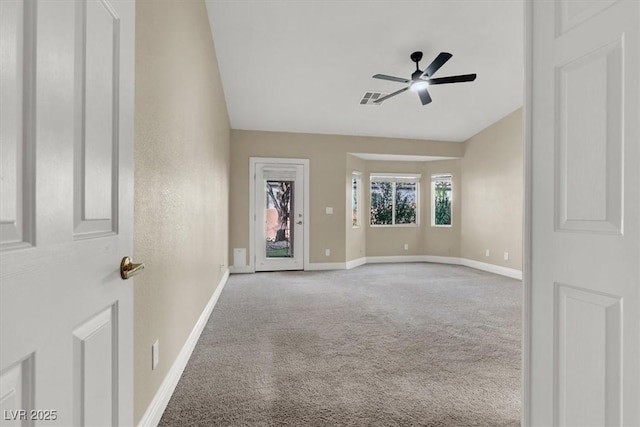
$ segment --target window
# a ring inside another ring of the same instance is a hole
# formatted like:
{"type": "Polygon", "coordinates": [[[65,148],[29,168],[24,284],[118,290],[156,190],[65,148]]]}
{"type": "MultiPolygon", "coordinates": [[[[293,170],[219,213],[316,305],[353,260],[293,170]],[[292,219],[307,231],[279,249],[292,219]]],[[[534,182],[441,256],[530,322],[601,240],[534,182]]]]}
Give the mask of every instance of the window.
{"type": "Polygon", "coordinates": [[[452,223],[452,208],[451,204],[452,196],[452,187],[451,174],[441,174],[439,175],[432,175],[431,177],[432,219],[431,226],[439,226],[450,227],[452,223]]]}
{"type": "Polygon", "coordinates": [[[420,175],[416,174],[372,174],[370,178],[371,182],[371,225],[377,226],[390,225],[417,225],[418,211],[418,190],[420,175]]]}
{"type": "Polygon", "coordinates": [[[361,186],[361,173],[354,171],[352,174],[352,227],[360,227],[360,217],[359,210],[361,186]]]}

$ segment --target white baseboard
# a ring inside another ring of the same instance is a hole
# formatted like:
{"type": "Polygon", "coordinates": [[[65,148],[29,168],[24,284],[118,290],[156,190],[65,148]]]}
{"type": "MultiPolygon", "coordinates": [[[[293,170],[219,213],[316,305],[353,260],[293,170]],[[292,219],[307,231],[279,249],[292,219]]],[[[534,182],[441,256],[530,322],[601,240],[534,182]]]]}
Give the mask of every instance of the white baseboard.
{"type": "Polygon", "coordinates": [[[409,255],[407,256],[384,256],[366,257],[366,264],[381,263],[395,263],[418,262],[426,262],[426,255],[409,255]]]}
{"type": "Polygon", "coordinates": [[[151,402],[137,427],[157,427],[160,420],[185,368],[212,311],[216,304],[223,289],[227,282],[229,275],[229,270],[226,270],[217,287],[192,330],[181,350],[151,402]]]}
{"type": "MultiPolygon", "coordinates": [[[[323,263],[308,263],[304,271],[340,270],[351,269],[365,264],[388,263],[427,262],[466,266],[504,276],[520,280],[522,280],[522,271],[506,267],[464,258],[454,257],[423,255],[411,255],[407,256],[387,256],[365,257],[360,258],[343,263],[339,262],[323,263]]],[[[238,273],[254,273],[253,269],[249,266],[231,267],[229,271],[233,274],[238,273]]]]}
{"type": "Polygon", "coordinates": [[[460,265],[469,267],[500,275],[520,280],[522,280],[522,271],[506,267],[464,258],[439,256],[421,255],[416,255],[412,256],[390,256],[366,257],[366,264],[383,263],[421,262],[444,263],[442,264],[460,265]]]}
{"type": "Polygon", "coordinates": [[[467,259],[463,258],[461,264],[465,266],[481,270],[508,277],[520,280],[522,280],[522,271],[502,266],[480,262],[475,260],[467,259]]]}
{"type": "Polygon", "coordinates": [[[252,267],[247,265],[243,266],[230,266],[229,271],[230,274],[239,274],[254,273],[254,271],[252,267]]]}
{"type": "Polygon", "coordinates": [[[366,257],[363,257],[349,261],[345,262],[346,269],[350,269],[363,265],[367,263],[367,259],[366,257]]]}
{"type": "Polygon", "coordinates": [[[455,265],[463,265],[463,259],[456,257],[434,256],[427,255],[426,257],[425,255],[425,262],[436,263],[448,264],[455,265]]]}
{"type": "Polygon", "coordinates": [[[346,263],[336,262],[329,263],[308,263],[303,270],[308,271],[332,270],[346,270],[346,263]]]}

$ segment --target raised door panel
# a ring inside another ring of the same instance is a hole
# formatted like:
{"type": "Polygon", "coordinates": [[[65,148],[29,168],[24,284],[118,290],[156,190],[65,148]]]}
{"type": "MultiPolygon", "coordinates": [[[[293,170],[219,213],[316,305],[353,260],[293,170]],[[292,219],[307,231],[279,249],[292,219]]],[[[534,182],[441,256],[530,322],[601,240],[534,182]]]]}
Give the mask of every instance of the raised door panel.
{"type": "Polygon", "coordinates": [[[74,420],[76,425],[111,425],[113,421],[118,419],[117,410],[117,387],[114,381],[118,376],[117,357],[117,331],[116,326],[117,307],[110,307],[93,317],[74,330],[73,334],[74,348],[74,420]]]}
{"type": "Polygon", "coordinates": [[[556,31],[559,36],[599,13],[619,0],[604,0],[600,1],[586,0],[560,0],[556,2],[557,12],[556,31]]]}
{"type": "Polygon", "coordinates": [[[556,124],[557,128],[556,145],[556,183],[557,211],[556,229],[566,231],[600,232],[622,234],[623,142],[623,76],[622,59],[625,51],[621,39],[578,57],[557,68],[556,77],[556,124]]]}
{"type": "Polygon", "coordinates": [[[85,2],[79,2],[77,6],[77,26],[76,45],[78,74],[76,84],[76,121],[74,190],[75,206],[75,238],[89,238],[117,232],[118,172],[118,127],[119,35],[119,18],[108,2],[100,0],[90,0],[85,2]]]}
{"type": "Polygon", "coordinates": [[[35,22],[34,1],[1,1],[0,6],[0,37],[1,41],[0,64],[0,110],[2,114],[0,124],[0,249],[5,250],[27,246],[33,243],[33,158],[33,117],[30,113],[34,94],[33,79],[35,47],[32,35],[35,22]]]}
{"type": "Polygon", "coordinates": [[[28,426],[32,426],[34,419],[42,419],[46,418],[55,420],[57,417],[57,412],[51,411],[45,416],[44,412],[39,411],[33,412],[34,391],[33,384],[33,354],[23,360],[16,363],[3,370],[0,374],[0,420],[2,420],[2,426],[19,426],[23,427],[28,426]]]}
{"type": "Polygon", "coordinates": [[[557,341],[555,358],[556,364],[556,394],[558,401],[556,413],[556,425],[569,426],[619,426],[621,422],[622,326],[622,298],[556,283],[556,303],[557,341]]]}

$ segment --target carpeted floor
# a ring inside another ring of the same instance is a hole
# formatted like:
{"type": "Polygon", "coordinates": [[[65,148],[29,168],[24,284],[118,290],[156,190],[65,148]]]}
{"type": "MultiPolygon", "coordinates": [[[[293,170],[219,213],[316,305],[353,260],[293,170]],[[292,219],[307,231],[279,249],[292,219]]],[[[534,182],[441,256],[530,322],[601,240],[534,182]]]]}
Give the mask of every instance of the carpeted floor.
{"type": "Polygon", "coordinates": [[[231,276],[216,306],[161,420],[160,426],[517,426],[520,418],[521,282],[465,267],[423,263],[366,265],[349,271],[263,273],[231,276]]]}

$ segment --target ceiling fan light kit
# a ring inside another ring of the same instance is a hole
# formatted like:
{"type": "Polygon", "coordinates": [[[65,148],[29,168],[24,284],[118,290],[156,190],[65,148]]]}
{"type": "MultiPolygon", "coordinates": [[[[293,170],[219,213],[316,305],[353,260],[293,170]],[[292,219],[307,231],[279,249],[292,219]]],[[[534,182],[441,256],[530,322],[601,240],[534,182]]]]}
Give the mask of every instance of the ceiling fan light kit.
{"type": "Polygon", "coordinates": [[[429,85],[429,82],[425,81],[413,81],[410,86],[410,89],[413,91],[417,92],[422,89],[427,89],[429,85]]]}
{"type": "Polygon", "coordinates": [[[376,105],[409,89],[417,93],[423,106],[433,101],[427,89],[431,85],[466,82],[473,81],[476,79],[476,74],[469,74],[436,78],[432,78],[433,74],[441,68],[452,56],[450,53],[442,52],[424,70],[420,70],[419,63],[423,56],[423,52],[418,51],[411,53],[410,58],[416,65],[416,71],[412,72],[411,79],[408,79],[381,74],[374,75],[373,78],[403,83],[409,84],[408,86],[373,101],[376,105]]]}

